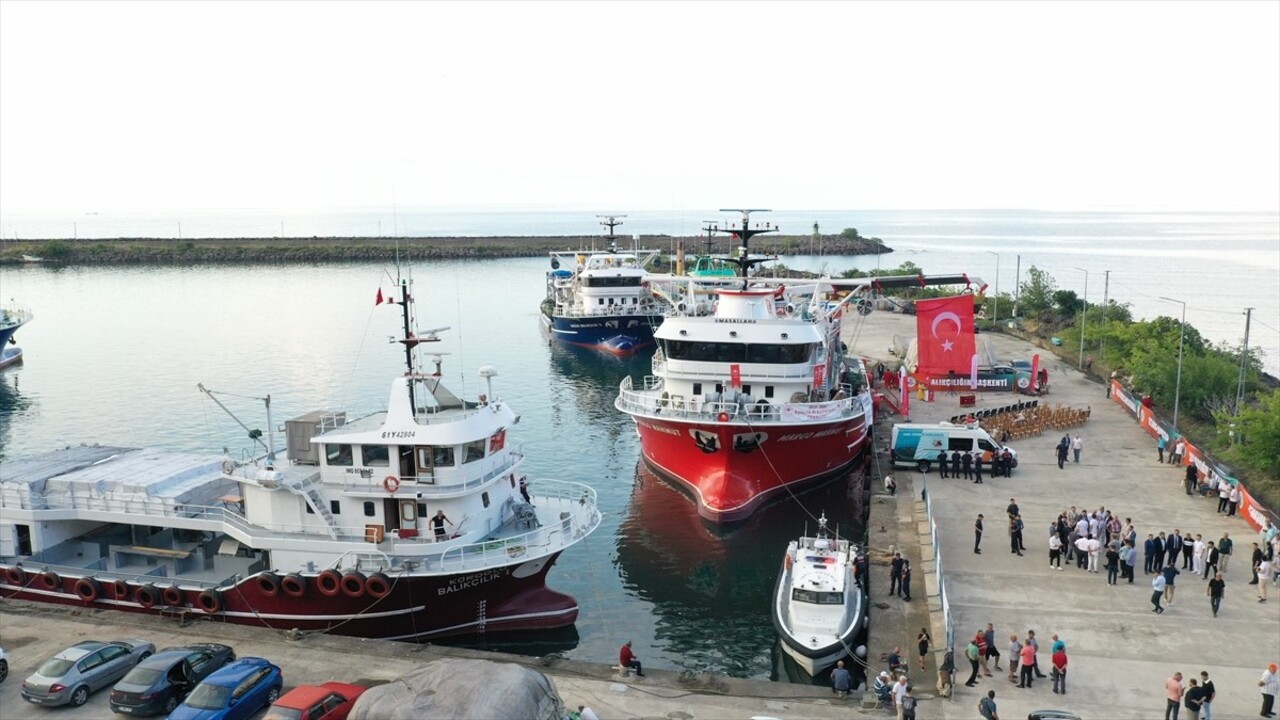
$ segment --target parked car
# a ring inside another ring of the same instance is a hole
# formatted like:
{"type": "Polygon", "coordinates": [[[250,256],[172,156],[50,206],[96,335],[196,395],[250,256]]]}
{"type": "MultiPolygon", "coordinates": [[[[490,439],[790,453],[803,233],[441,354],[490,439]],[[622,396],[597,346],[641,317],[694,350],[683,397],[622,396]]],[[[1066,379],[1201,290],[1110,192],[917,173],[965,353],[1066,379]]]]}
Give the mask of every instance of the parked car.
{"type": "Polygon", "coordinates": [[[283,682],[282,670],[263,658],[249,657],[237,660],[214,672],[192,690],[184,702],[169,715],[169,720],[243,720],[252,716],[260,709],[271,704],[279,698],[283,682]]]}
{"type": "Polygon", "coordinates": [[[90,694],[116,682],[140,661],[152,655],[156,649],[152,643],[136,639],[105,642],[99,641],[84,641],[64,650],[43,663],[38,670],[24,681],[21,690],[22,697],[32,703],[49,706],[70,705],[78,707],[84,705],[90,694]]]}
{"type": "Polygon", "coordinates": [[[1,646],[0,648],[0,682],[3,682],[7,678],[8,672],[8,665],[7,654],[1,646]]]}
{"type": "Polygon", "coordinates": [[[142,661],[116,684],[110,695],[110,707],[113,712],[141,716],[171,713],[201,680],[236,658],[233,649],[227,645],[208,643],[176,648],[167,648],[142,661]]]}
{"type": "Polygon", "coordinates": [[[270,708],[261,720],[345,720],[359,697],[367,688],[360,686],[336,682],[327,682],[318,686],[304,685],[295,688],[277,700],[270,708]]]}

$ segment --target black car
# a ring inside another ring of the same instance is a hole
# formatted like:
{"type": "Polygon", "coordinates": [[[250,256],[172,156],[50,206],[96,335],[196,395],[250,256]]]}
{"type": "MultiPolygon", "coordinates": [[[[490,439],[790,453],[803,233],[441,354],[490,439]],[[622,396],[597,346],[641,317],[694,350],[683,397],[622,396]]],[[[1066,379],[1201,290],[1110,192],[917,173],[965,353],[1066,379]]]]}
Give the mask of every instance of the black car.
{"type": "Polygon", "coordinates": [[[171,713],[200,681],[216,670],[237,658],[231,647],[222,644],[206,643],[177,648],[166,648],[140,663],[116,684],[110,696],[110,707],[114,713],[145,716],[171,713]]]}

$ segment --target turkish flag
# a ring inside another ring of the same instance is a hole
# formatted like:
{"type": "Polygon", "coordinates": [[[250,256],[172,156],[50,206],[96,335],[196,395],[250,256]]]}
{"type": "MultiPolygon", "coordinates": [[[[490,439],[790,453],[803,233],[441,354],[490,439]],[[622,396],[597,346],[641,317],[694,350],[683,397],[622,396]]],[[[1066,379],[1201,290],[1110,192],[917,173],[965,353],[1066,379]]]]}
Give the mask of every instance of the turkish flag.
{"type": "Polygon", "coordinates": [[[730,364],[730,388],[741,388],[740,366],[739,364],[730,364]]]}
{"type": "Polygon", "coordinates": [[[918,372],[924,375],[944,375],[950,372],[963,376],[969,374],[976,349],[974,330],[974,299],[970,294],[950,297],[917,301],[917,313],[918,372]]]}
{"type": "Polygon", "coordinates": [[[384,301],[384,297],[380,287],[377,292],[375,305],[381,305],[384,301]]]}

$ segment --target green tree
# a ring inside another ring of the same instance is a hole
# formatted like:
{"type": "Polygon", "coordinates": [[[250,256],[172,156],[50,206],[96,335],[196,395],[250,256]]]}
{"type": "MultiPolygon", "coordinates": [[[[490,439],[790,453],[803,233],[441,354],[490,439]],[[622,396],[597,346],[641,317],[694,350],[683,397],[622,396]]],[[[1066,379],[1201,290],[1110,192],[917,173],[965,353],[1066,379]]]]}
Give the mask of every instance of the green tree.
{"type": "Polygon", "coordinates": [[[1020,285],[1020,312],[1028,316],[1053,307],[1053,294],[1057,285],[1049,274],[1033,265],[1028,270],[1028,279],[1020,285]]]}
{"type": "Polygon", "coordinates": [[[1280,411],[1280,391],[1273,390],[1256,405],[1242,409],[1236,421],[1236,432],[1244,436],[1244,443],[1236,447],[1233,454],[1243,463],[1274,478],[1280,475],[1280,411]]]}
{"type": "Polygon", "coordinates": [[[1059,313],[1065,316],[1070,316],[1077,315],[1080,311],[1084,304],[1073,290],[1055,290],[1052,295],[1053,303],[1059,313]]]}
{"type": "Polygon", "coordinates": [[[855,240],[860,238],[859,231],[855,228],[845,228],[839,235],[840,238],[850,240],[855,240]]]}

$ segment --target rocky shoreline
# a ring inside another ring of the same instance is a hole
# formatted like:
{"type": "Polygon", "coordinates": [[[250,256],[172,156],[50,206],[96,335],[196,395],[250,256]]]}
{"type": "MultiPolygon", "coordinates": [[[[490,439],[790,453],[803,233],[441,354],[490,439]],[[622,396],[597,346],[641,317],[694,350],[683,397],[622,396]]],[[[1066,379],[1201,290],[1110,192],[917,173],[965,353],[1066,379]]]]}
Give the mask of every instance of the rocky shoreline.
{"type": "MultiPolygon", "coordinates": [[[[446,237],[380,238],[337,237],[325,238],[202,238],[198,239],[152,238],[13,240],[0,242],[0,264],[196,264],[391,261],[397,257],[420,260],[540,257],[554,250],[604,249],[601,236],[537,236],[533,237],[446,237]]],[[[759,254],[856,255],[888,253],[893,251],[876,238],[853,238],[829,234],[816,241],[812,236],[775,236],[756,238],[751,251],[759,254]]],[[[690,257],[706,240],[696,237],[642,236],[640,242],[644,247],[671,248],[681,239],[690,257]]],[[[726,239],[719,240],[719,252],[725,252],[726,239]]]]}

